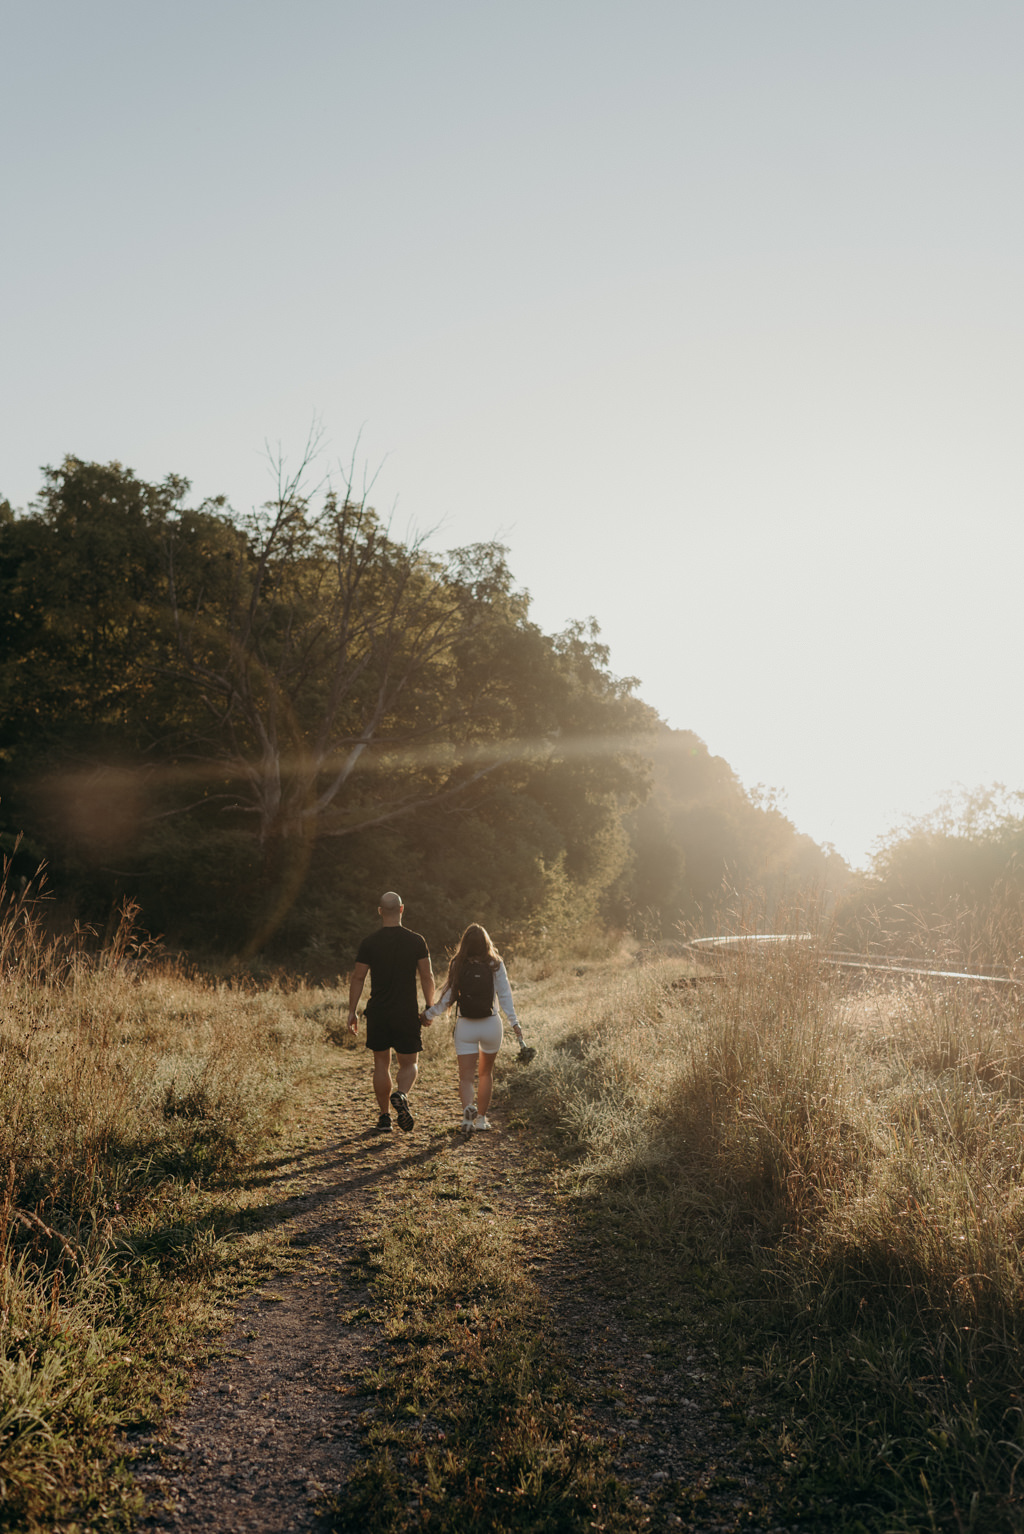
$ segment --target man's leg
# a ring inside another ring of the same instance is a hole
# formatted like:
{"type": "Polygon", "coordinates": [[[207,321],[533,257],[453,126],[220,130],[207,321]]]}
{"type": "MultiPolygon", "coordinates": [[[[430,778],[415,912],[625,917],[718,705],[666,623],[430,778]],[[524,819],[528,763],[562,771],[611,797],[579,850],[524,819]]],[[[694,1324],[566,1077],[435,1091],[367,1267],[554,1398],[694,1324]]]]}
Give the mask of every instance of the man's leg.
{"type": "Polygon", "coordinates": [[[391,1072],[391,1050],[373,1050],[373,1088],[381,1114],[390,1114],[390,1094],[392,1089],[391,1072]]]}
{"type": "Polygon", "coordinates": [[[406,1132],[411,1130],[415,1122],[410,1110],[407,1093],[415,1082],[417,1071],[417,1053],[401,1053],[396,1051],[398,1065],[397,1080],[397,1089],[391,1093],[390,1099],[391,1105],[396,1109],[399,1128],[406,1132]]]}
{"type": "Polygon", "coordinates": [[[406,1094],[411,1090],[416,1080],[418,1072],[418,1053],[404,1054],[396,1051],[396,1056],[398,1065],[397,1078],[397,1090],[401,1093],[406,1094]]]}

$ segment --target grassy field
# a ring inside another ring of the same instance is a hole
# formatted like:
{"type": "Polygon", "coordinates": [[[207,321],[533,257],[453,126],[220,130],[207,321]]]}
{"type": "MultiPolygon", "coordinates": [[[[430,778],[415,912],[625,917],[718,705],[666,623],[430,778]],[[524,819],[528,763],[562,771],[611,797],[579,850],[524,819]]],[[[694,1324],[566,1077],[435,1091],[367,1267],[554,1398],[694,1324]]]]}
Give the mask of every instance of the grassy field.
{"type": "Polygon", "coordinates": [[[578,1206],[635,1254],[637,1283],[653,1293],[689,1295],[692,1321],[715,1340],[749,1427],[758,1429],[777,1466],[779,1518],[820,1520],[823,1527],[880,1530],[1024,1530],[1024,1506],[1017,1474],[1024,1451],[1021,1345],[1024,1319],[1024,1022],[1019,991],[978,985],[911,984],[879,990],[852,990],[808,948],[746,954],[695,988],[668,962],[611,974],[582,1017],[558,982],[547,1005],[549,1045],[519,1091],[522,1110],[556,1123],[578,1154],[573,1173],[578,1206]]]}
{"type": "MultiPolygon", "coordinates": [[[[854,1530],[1024,1531],[1017,1472],[1024,1450],[1021,1332],[1024,1313],[1024,1037],[1018,992],[971,984],[852,989],[809,948],[737,957],[699,985],[680,958],[641,963],[625,950],[513,965],[513,986],[538,1057],[528,1071],[504,1070],[500,1108],[525,1157],[543,1147],[550,1199],[626,1270],[633,1304],[716,1351],[741,1433],[758,1436],[770,1464],[777,1523],[854,1530]]],[[[208,984],[148,963],[125,929],[98,957],[44,939],[26,911],[12,912],[0,933],[0,1338],[0,1529],[129,1528],[137,1502],[129,1483],[110,1470],[118,1427],[166,1412],[216,1330],[218,1308],[269,1258],[240,1175],[283,1121],[297,1084],[314,1068],[336,1010],[331,992],[208,984]]],[[[544,1303],[514,1253],[515,1229],[495,1215],[486,1248],[475,1239],[476,1214],[443,1180],[425,1173],[406,1199],[369,1214],[366,1251],[394,1361],[368,1385],[394,1404],[336,1518],[340,1530],[400,1493],[387,1479],[404,1423],[433,1414],[444,1442],[419,1467],[436,1526],[550,1527],[632,1528],[637,1521],[537,1325],[544,1303]],[[492,1488],[524,1487],[507,1507],[493,1502],[492,1488]],[[481,1293],[494,1325],[469,1324],[481,1293]]]]}
{"type": "Polygon", "coordinates": [[[180,1396],[188,1367],[215,1336],[218,1306],[265,1260],[265,1237],[250,1232],[250,1200],[226,1175],[264,1145],[323,1028],[314,996],[205,984],[147,962],[126,924],[101,954],[89,957],[81,940],[49,941],[26,905],[7,909],[0,938],[0,1529],[18,1530],[128,1527],[138,1502],[130,1484],[110,1468],[117,1429],[158,1417],[180,1396]]]}

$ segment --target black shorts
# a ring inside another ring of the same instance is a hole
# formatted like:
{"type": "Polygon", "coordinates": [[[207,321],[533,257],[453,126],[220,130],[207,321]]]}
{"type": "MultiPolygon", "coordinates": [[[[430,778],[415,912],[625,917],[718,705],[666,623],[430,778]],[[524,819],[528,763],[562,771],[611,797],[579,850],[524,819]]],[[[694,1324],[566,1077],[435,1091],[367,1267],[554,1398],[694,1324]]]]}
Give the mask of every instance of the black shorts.
{"type": "Polygon", "coordinates": [[[396,1021],[392,1019],[372,1019],[367,1015],[366,1022],[366,1047],[375,1051],[382,1051],[392,1049],[401,1054],[418,1054],[422,1048],[422,1035],[420,1019],[416,1015],[412,1020],[396,1021]]]}

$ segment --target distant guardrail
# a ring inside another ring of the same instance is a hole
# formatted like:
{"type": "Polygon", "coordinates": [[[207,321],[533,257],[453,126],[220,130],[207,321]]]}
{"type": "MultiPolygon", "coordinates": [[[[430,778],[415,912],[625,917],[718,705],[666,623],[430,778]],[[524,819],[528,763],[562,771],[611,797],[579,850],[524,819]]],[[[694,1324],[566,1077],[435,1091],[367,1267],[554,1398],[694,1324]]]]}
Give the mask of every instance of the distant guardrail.
{"type": "MultiPolygon", "coordinates": [[[[820,954],[821,962],[840,968],[882,974],[952,980],[982,982],[994,985],[1016,986],[1022,984],[1021,980],[1011,976],[998,976],[989,974],[929,969],[901,961],[875,961],[840,952],[820,954]]],[[[691,949],[712,951],[712,953],[737,952],[753,948],[812,943],[814,937],[810,932],[790,934],[753,934],[723,935],[688,940],[683,946],[691,949]]]]}

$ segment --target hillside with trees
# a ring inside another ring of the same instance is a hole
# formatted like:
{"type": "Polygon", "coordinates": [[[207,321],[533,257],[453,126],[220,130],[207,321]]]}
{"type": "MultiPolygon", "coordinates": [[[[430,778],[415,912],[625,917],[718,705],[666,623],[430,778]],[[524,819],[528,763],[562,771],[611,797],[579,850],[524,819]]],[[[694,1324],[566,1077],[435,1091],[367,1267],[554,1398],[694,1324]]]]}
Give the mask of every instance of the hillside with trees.
{"type": "Polygon", "coordinates": [[[516,586],[503,546],[490,541],[440,555],[394,532],[352,488],[306,490],[307,462],[291,477],[280,470],[274,498],[250,515],[236,515],[223,497],[190,506],[188,481],[174,474],[153,485],[122,466],[69,459],[45,472],[41,493],[25,515],[0,508],[0,844],[23,874],[45,860],[50,886],[66,916],[103,924],[120,900],[137,902],[145,926],[186,950],[251,955],[261,951],[312,970],[337,968],[365,925],[370,893],[397,883],[432,939],[447,939],[474,913],[507,938],[599,920],[672,926],[713,900],[724,882],[781,885],[822,875],[829,859],[770,803],[757,803],[694,734],[669,730],[636,694],[637,681],[615,677],[593,620],[546,635],[530,617],[528,594],[516,586]]]}
{"type": "Polygon", "coordinates": [[[755,899],[757,910],[746,913],[762,922],[783,919],[788,906],[808,891],[834,890],[845,883],[847,872],[843,858],[800,833],[781,809],[776,792],[757,789],[747,792],[723,757],[713,756],[703,741],[691,731],[662,729],[648,739],[646,750],[651,766],[651,790],[646,800],[628,813],[625,820],[631,848],[631,861],[611,893],[611,908],[622,923],[629,921],[654,934],[669,936],[680,927],[725,928],[738,907],[755,899]]]}

